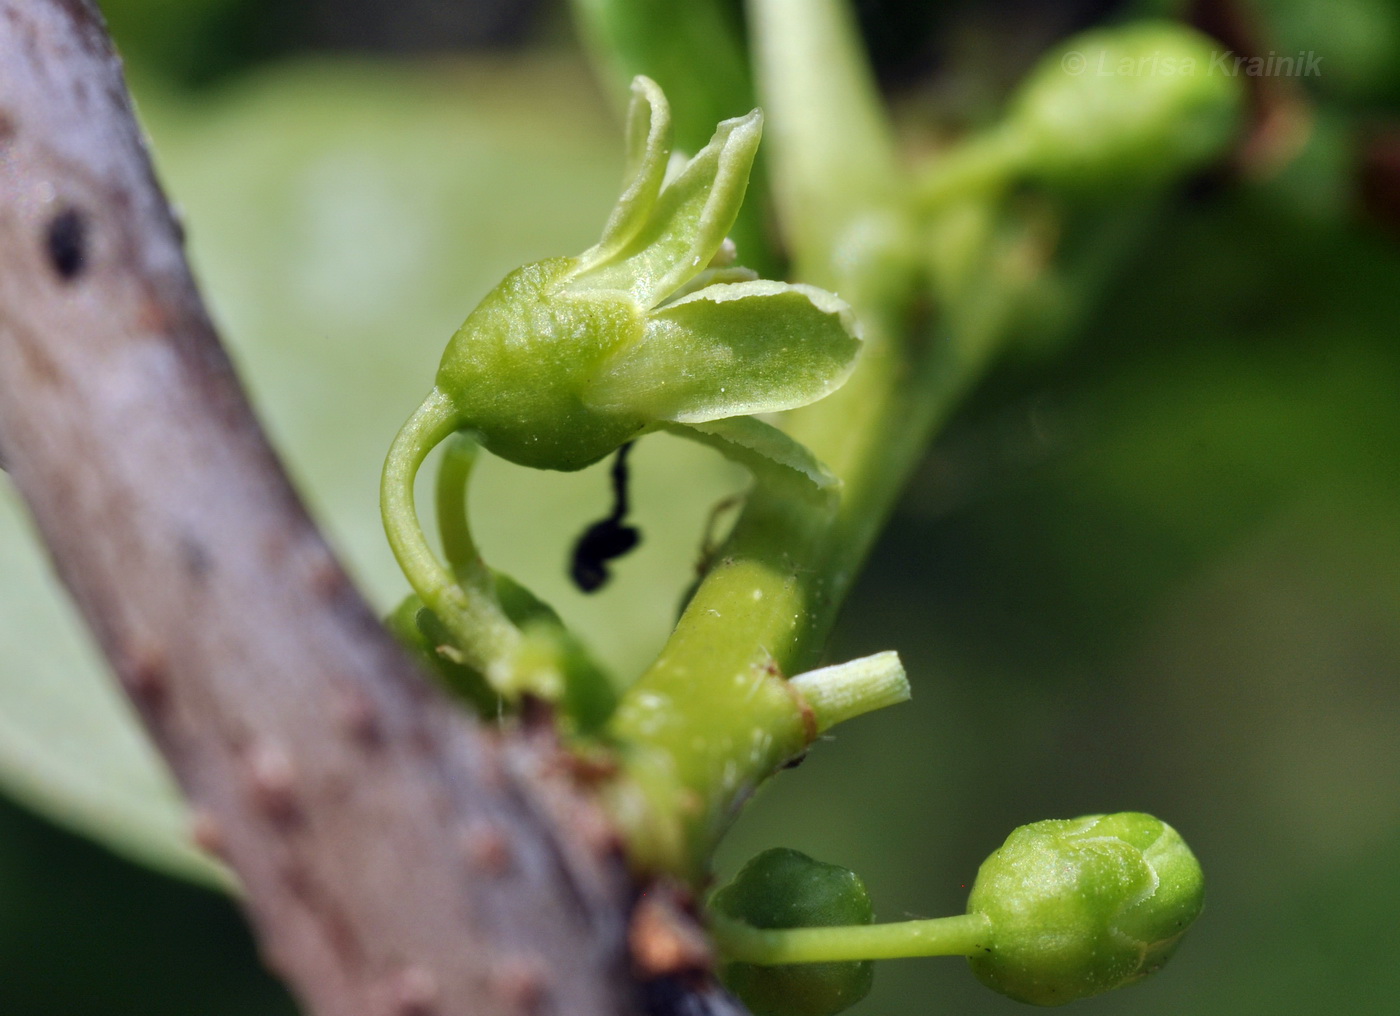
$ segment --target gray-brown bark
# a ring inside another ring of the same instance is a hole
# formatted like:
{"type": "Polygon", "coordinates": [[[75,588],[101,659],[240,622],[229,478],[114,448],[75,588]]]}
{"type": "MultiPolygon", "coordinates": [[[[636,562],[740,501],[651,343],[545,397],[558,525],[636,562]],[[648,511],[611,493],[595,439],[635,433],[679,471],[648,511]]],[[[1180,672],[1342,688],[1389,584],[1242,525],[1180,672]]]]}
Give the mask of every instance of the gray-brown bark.
{"type": "Polygon", "coordinates": [[[263,952],[312,1012],[326,1016],[550,1012],[615,1016],[647,1007],[673,1011],[722,1011],[723,996],[655,985],[642,997],[629,970],[627,937],[631,887],[605,820],[580,789],[544,725],[501,736],[470,722],[423,681],[354,591],[292,492],[247,405],[195,289],[182,254],[180,233],[156,184],[100,19],[88,0],[0,0],[0,448],[57,568],[198,813],[194,834],[236,869],[263,952]]]}

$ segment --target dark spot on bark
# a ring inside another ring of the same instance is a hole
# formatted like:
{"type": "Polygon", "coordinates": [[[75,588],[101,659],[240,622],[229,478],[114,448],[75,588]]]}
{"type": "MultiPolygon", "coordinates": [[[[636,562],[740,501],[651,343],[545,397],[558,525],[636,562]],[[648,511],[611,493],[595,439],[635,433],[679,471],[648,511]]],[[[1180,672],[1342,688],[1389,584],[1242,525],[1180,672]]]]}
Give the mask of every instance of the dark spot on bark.
{"type": "Polygon", "coordinates": [[[513,852],[506,834],[496,825],[485,821],[474,824],[463,834],[462,843],[463,850],[472,869],[487,875],[499,877],[509,873],[513,865],[513,852]]]}
{"type": "Polygon", "coordinates": [[[548,986],[542,962],[525,957],[507,957],[500,961],[493,975],[495,990],[507,1009],[528,1016],[538,1013],[545,1007],[548,986]]]}
{"type": "Polygon", "coordinates": [[[150,716],[158,712],[167,700],[169,692],[169,675],[164,655],[158,651],[146,649],[126,652],[119,656],[118,670],[130,695],[137,706],[150,716]]]}
{"type": "Polygon", "coordinates": [[[349,685],[340,694],[338,700],[338,713],[343,729],[354,741],[367,748],[375,748],[382,745],[384,737],[383,724],[378,710],[374,702],[366,692],[357,686],[349,685]]]}
{"type": "Polygon", "coordinates": [[[83,214],[76,209],[70,207],[61,211],[50,220],[45,237],[45,245],[51,267],[64,282],[74,282],[85,271],[88,255],[88,224],[83,214]]]}
{"type": "Polygon", "coordinates": [[[438,996],[437,980],[429,970],[419,965],[411,965],[406,967],[399,973],[394,991],[394,1005],[397,1016],[429,1016],[436,1011],[438,996]]]}
{"type": "Polygon", "coordinates": [[[254,747],[249,754],[247,764],[249,788],[254,805],[262,814],[279,825],[290,825],[299,818],[300,812],[297,791],[297,773],[291,758],[285,750],[276,744],[264,743],[254,747]]]}
{"type": "Polygon", "coordinates": [[[207,854],[222,860],[226,859],[226,841],[221,823],[208,811],[196,810],[191,821],[191,837],[196,846],[207,854]]]}
{"type": "Polygon", "coordinates": [[[17,127],[12,117],[4,111],[0,109],[0,150],[13,140],[17,132],[17,127]]]}
{"type": "Polygon", "coordinates": [[[213,562],[207,549],[198,539],[188,536],[180,541],[180,556],[186,572],[190,578],[198,583],[202,583],[213,567],[213,562]]]}
{"type": "Polygon", "coordinates": [[[182,210],[178,207],[170,205],[170,220],[175,233],[176,241],[182,248],[186,245],[187,237],[187,230],[184,217],[182,210]]]}

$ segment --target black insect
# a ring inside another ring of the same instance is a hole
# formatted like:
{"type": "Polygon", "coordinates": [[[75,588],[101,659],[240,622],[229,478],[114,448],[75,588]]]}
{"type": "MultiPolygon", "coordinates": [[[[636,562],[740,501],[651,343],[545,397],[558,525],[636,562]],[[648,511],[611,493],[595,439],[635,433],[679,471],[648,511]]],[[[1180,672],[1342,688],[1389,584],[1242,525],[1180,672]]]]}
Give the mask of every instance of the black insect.
{"type": "Polygon", "coordinates": [[[619,448],[611,470],[614,499],[613,510],[609,516],[591,525],[580,537],[574,546],[570,574],[576,585],[584,592],[591,593],[603,587],[611,577],[607,562],[623,556],[640,544],[641,534],[637,528],[622,523],[629,510],[628,495],[628,469],[626,460],[633,443],[629,442],[619,448]]]}

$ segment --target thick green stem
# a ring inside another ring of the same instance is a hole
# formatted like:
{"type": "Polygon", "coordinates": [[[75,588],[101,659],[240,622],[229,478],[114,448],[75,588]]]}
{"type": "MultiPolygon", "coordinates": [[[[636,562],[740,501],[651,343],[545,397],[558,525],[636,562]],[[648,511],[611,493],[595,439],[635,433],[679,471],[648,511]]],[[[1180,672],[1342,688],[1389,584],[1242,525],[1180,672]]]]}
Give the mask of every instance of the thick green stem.
{"type": "Polygon", "coordinates": [[[970,956],[987,948],[992,923],[986,915],[978,913],[941,918],[880,924],[779,929],[761,929],[717,914],[710,917],[713,938],[727,960],[765,965],[858,961],[957,955],[970,956]]]}
{"type": "Polygon", "coordinates": [[[822,595],[820,576],[808,568],[830,518],[814,501],[760,488],[748,503],[741,524],[694,595],[659,658],[624,697],[609,729],[621,746],[629,779],[618,783],[614,803],[637,864],[696,880],[704,876],[710,850],[735,810],[760,781],[805,747],[816,734],[815,718],[782,676],[807,640],[811,604],[822,595]]]}

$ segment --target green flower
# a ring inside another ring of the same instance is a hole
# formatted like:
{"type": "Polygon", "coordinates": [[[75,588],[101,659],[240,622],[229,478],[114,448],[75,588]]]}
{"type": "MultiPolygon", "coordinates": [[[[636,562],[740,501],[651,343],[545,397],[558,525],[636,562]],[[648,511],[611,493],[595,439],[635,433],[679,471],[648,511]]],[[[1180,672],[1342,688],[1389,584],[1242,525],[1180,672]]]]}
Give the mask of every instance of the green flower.
{"type": "Polygon", "coordinates": [[[1204,905],[1204,879],[1199,863],[1175,829],[1149,815],[1133,812],[1037,822],[1019,828],[982,864],[968,902],[968,912],[990,918],[990,946],[970,956],[972,970],[987,986],[1019,1000],[1042,1005],[1059,1004],[1127,985],[1159,969],[1167,960],[1204,905]]]}
{"type": "Polygon", "coordinates": [[[814,287],[760,280],[749,270],[729,265],[735,250],[725,239],[738,214],[761,133],[761,112],[721,122],[707,146],[665,180],[672,156],[670,114],[664,96],[652,81],[639,76],[632,85],[625,187],[598,244],[576,257],[544,260],[513,271],[469,316],[446,348],[428,404],[455,429],[467,429],[490,451],[511,461],[536,468],[575,470],[591,464],[643,433],[671,424],[692,424],[789,409],[820,399],[844,382],[860,347],[853,316],[843,300],[814,287]]]}
{"type": "Polygon", "coordinates": [[[1037,62],[1010,101],[1005,120],[946,153],[921,184],[921,201],[927,209],[941,208],[972,193],[994,190],[1025,178],[1070,193],[1108,195],[1160,187],[1225,155],[1239,125],[1245,96],[1240,81],[1214,68],[1215,42],[1185,25],[1163,21],[1146,21],[1087,32],[1071,38],[1037,62]]]}

